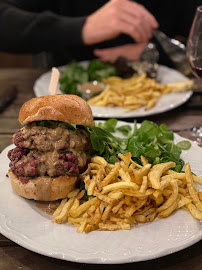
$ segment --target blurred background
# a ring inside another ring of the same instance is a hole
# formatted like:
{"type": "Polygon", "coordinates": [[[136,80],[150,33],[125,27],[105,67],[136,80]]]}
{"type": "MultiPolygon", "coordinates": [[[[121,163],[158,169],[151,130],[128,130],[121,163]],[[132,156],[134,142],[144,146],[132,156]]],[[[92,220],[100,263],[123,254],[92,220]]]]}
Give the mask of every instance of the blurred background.
{"type": "Polygon", "coordinates": [[[32,65],[32,57],[30,55],[12,54],[11,54],[0,52],[0,68],[9,68],[14,67],[12,68],[23,67],[31,67],[32,65]]]}

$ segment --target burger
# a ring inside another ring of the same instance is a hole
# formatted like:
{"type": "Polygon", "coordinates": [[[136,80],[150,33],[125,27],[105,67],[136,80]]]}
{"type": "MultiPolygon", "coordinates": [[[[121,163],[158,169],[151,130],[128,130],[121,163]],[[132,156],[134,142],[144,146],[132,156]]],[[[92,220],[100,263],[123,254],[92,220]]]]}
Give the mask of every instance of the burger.
{"type": "Polygon", "coordinates": [[[8,175],[10,179],[13,190],[19,195],[25,198],[43,201],[53,201],[67,197],[68,193],[72,191],[78,183],[79,175],[85,171],[90,160],[89,153],[91,149],[90,134],[89,136],[88,127],[92,127],[94,123],[91,109],[85,100],[77,96],[71,95],[64,95],[53,95],[38,97],[32,99],[23,104],[19,113],[19,121],[24,126],[13,135],[12,140],[16,147],[8,152],[8,158],[10,159],[8,175]]]}

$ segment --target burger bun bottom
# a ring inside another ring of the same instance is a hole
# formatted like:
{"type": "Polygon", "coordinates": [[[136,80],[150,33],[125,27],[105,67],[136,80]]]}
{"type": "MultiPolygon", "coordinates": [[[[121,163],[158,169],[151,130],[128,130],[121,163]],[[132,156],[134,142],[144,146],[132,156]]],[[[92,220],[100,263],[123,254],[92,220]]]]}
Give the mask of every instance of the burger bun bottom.
{"type": "Polygon", "coordinates": [[[75,187],[78,180],[78,178],[73,176],[67,177],[69,176],[62,176],[54,178],[45,176],[38,177],[30,180],[26,183],[25,184],[21,181],[19,179],[16,175],[13,174],[11,170],[9,170],[8,175],[11,181],[11,184],[14,191],[19,195],[27,199],[32,199],[42,201],[54,201],[60,199],[66,198],[68,195],[68,193],[72,191],[75,187]]]}

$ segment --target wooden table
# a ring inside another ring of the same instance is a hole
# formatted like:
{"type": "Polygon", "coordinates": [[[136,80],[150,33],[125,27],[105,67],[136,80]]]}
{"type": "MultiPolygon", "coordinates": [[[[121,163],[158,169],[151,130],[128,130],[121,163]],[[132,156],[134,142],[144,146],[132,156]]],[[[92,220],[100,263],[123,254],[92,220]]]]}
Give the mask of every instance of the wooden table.
{"type": "MultiPolygon", "coordinates": [[[[88,270],[95,269],[108,269],[112,270],[119,269],[162,269],[171,270],[183,269],[202,270],[202,241],[201,241],[190,247],[176,253],[154,260],[129,264],[115,265],[94,265],[80,264],[54,259],[37,254],[23,248],[6,238],[0,234],[0,270],[12,270],[16,269],[23,270],[60,269],[77,269],[81,270],[88,269],[88,270]]],[[[16,131],[16,129],[21,127],[17,119],[18,117],[19,110],[23,103],[34,96],[33,89],[33,85],[35,81],[45,70],[31,69],[0,69],[0,91],[15,86],[18,92],[17,97],[0,115],[0,152],[11,143],[10,139],[12,134],[16,131]]],[[[202,125],[202,95],[197,94],[202,92],[202,82],[199,80],[196,92],[187,103],[171,111],[159,115],[147,117],[147,119],[154,121],[158,124],[163,123],[167,124],[168,128],[179,134],[191,139],[192,139],[191,132],[189,131],[192,127],[202,125]]],[[[145,119],[139,118],[138,123],[145,119]]],[[[135,119],[125,119],[132,122],[135,119]]]]}

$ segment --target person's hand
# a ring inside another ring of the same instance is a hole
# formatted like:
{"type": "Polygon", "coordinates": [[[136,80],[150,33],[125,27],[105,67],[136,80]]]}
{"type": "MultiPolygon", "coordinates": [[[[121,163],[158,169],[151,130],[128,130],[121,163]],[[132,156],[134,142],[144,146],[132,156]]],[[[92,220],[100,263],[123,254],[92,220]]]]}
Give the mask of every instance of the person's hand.
{"type": "Polygon", "coordinates": [[[82,36],[84,44],[89,45],[94,44],[117,37],[119,35],[122,33],[127,34],[133,38],[137,42],[147,42],[152,36],[152,30],[158,27],[158,23],[152,14],[141,5],[135,2],[128,0],[111,0],[106,4],[92,14],[88,16],[82,30],[82,36]]]}
{"type": "Polygon", "coordinates": [[[140,43],[136,44],[128,44],[120,46],[110,48],[102,49],[95,49],[94,51],[94,55],[98,58],[104,61],[114,61],[119,57],[121,56],[126,58],[130,60],[140,60],[141,53],[142,53],[146,44],[147,43],[140,43]]]}

